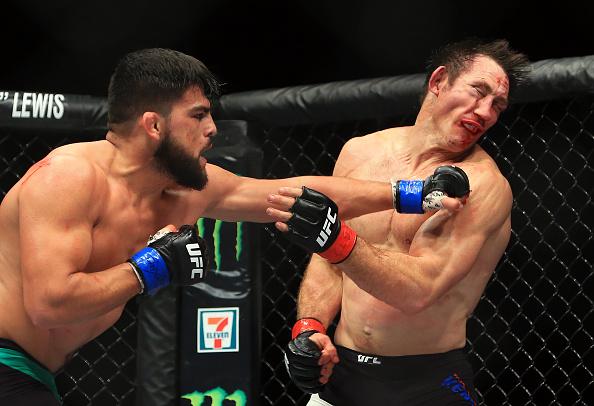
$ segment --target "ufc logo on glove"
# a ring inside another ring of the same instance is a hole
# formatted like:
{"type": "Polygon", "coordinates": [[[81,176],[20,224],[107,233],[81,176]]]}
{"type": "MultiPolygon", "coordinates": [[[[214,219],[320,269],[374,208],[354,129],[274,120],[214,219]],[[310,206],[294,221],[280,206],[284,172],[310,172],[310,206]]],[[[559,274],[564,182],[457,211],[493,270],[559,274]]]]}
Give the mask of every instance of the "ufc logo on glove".
{"type": "Polygon", "coordinates": [[[190,244],[186,244],[186,249],[188,254],[190,258],[190,262],[194,263],[196,267],[192,269],[190,279],[194,279],[196,274],[198,274],[199,278],[203,278],[203,270],[204,272],[202,252],[199,243],[192,243],[190,244]]]}
{"type": "Polygon", "coordinates": [[[331,208],[328,208],[327,216],[325,220],[324,225],[321,230],[316,240],[320,247],[324,247],[324,246],[328,240],[329,236],[331,235],[331,231],[330,227],[336,222],[337,212],[332,217],[331,208]]]}
{"type": "Polygon", "coordinates": [[[286,238],[312,253],[316,253],[334,264],[341,262],[349,256],[356,243],[356,233],[340,220],[336,203],[323,194],[306,187],[302,187],[302,195],[296,198],[294,203],[290,210],[293,214],[287,222],[288,230],[285,234],[286,238]]]}
{"type": "Polygon", "coordinates": [[[210,259],[208,246],[204,240],[200,238],[194,225],[183,225],[178,231],[173,225],[169,225],[150,238],[148,246],[136,253],[128,260],[139,282],[141,289],[139,293],[154,294],[161,288],[170,284],[178,286],[191,286],[204,277],[204,270],[209,268],[210,259]]]}

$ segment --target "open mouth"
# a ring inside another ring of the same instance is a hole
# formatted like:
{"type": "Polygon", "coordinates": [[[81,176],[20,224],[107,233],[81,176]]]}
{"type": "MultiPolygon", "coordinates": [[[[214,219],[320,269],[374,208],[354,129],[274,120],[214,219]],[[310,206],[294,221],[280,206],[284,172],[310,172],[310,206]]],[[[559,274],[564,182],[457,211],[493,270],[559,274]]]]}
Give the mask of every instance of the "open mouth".
{"type": "Polygon", "coordinates": [[[462,119],[461,122],[462,127],[463,127],[474,135],[476,135],[480,133],[484,130],[484,128],[481,124],[476,121],[468,119],[462,119]]]}
{"type": "Polygon", "coordinates": [[[199,151],[198,155],[201,159],[204,155],[204,153],[211,149],[212,149],[212,143],[208,143],[203,149],[199,151]]]}

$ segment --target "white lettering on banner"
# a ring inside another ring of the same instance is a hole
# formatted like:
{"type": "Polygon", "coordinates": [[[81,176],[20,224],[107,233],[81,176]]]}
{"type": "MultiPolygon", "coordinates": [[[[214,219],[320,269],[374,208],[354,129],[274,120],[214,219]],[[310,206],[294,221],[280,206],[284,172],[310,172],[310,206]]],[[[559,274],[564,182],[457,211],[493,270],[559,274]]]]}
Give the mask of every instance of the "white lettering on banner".
{"type": "Polygon", "coordinates": [[[203,260],[200,247],[198,243],[193,243],[191,244],[186,244],[186,249],[190,257],[190,261],[195,264],[196,268],[192,269],[191,279],[194,279],[196,273],[201,279],[203,276],[203,260]]]}
{"type": "Polygon", "coordinates": [[[60,94],[56,94],[54,97],[54,101],[56,105],[52,110],[55,118],[60,120],[63,116],[64,112],[64,105],[63,103],[64,99],[64,95],[60,94]]]}
{"type": "Polygon", "coordinates": [[[35,117],[44,118],[46,113],[46,109],[48,102],[48,94],[42,94],[41,97],[34,97],[33,100],[33,117],[35,117]]]}
{"type": "Polygon", "coordinates": [[[60,94],[35,93],[23,92],[19,110],[19,100],[21,96],[19,92],[14,93],[13,101],[12,118],[49,118],[62,119],[64,112],[64,95],[60,94]]]}
{"type": "Polygon", "coordinates": [[[18,104],[19,94],[18,92],[15,92],[13,99],[13,103],[12,116],[13,118],[17,118],[20,117],[20,113],[17,109],[18,104]]]}
{"type": "Polygon", "coordinates": [[[327,217],[325,220],[324,225],[318,236],[316,240],[320,247],[324,247],[331,233],[330,226],[336,222],[337,212],[332,217],[331,208],[328,208],[327,217]]]}
{"type": "Polygon", "coordinates": [[[7,92],[2,91],[1,93],[0,91],[0,101],[4,101],[8,99],[9,95],[9,92],[5,91],[7,92]]]}
{"type": "Polygon", "coordinates": [[[22,117],[27,118],[31,116],[30,111],[27,110],[27,108],[31,103],[31,93],[24,93],[21,105],[21,113],[22,117]]]}

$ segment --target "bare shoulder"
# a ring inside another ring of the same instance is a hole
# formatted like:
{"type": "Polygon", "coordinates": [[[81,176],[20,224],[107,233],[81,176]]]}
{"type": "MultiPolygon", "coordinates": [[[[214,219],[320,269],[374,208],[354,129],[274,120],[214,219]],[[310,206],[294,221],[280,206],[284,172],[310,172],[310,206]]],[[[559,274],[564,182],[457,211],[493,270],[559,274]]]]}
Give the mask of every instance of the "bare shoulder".
{"type": "Polygon", "coordinates": [[[105,190],[106,176],[93,161],[84,156],[69,153],[67,148],[60,151],[56,150],[30,168],[20,182],[20,202],[34,208],[38,205],[42,205],[45,210],[50,211],[54,209],[62,212],[85,210],[90,214],[94,212],[93,208],[98,208],[102,200],[100,196],[105,190]]]}
{"type": "Polygon", "coordinates": [[[384,152],[391,143],[394,137],[403,132],[402,127],[398,127],[379,131],[362,136],[354,137],[348,140],[344,145],[337,160],[335,168],[334,175],[343,176],[348,176],[351,171],[359,165],[375,157],[380,153],[384,152]]]}
{"type": "Polygon", "coordinates": [[[354,137],[348,140],[343,147],[341,152],[354,152],[361,154],[369,153],[368,147],[372,146],[375,150],[383,144],[387,143],[394,137],[404,132],[403,127],[396,127],[383,130],[361,136],[354,137]]]}
{"type": "Polygon", "coordinates": [[[54,151],[46,157],[32,166],[27,172],[22,180],[24,184],[35,182],[40,186],[60,186],[83,181],[88,182],[93,182],[96,175],[96,168],[90,160],[85,157],[67,153],[61,153],[54,151]]]}
{"type": "Polygon", "coordinates": [[[484,150],[480,149],[468,160],[459,165],[467,172],[471,181],[471,190],[483,193],[492,193],[496,192],[506,198],[512,199],[510,184],[507,179],[503,176],[496,163],[484,150]]]}
{"type": "Polygon", "coordinates": [[[486,152],[480,150],[469,159],[456,165],[461,167],[468,174],[471,191],[468,201],[473,210],[481,213],[485,219],[491,218],[494,223],[500,224],[508,218],[510,214],[513,202],[513,197],[511,188],[508,181],[503,175],[495,162],[486,152]]]}

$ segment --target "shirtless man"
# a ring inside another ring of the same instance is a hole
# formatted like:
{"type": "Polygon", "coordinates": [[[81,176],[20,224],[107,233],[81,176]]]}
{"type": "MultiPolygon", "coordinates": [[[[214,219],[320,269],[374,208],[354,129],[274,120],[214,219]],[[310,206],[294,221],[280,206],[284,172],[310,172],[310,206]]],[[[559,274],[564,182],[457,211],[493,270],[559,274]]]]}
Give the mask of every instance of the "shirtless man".
{"type": "MultiPolygon", "coordinates": [[[[509,91],[525,76],[528,60],[510,49],[507,42],[500,40],[491,43],[469,42],[450,44],[435,55],[428,73],[423,102],[414,126],[393,128],[350,140],[345,144],[335,165],[334,175],[378,181],[394,179],[425,179],[439,167],[439,171],[454,165],[466,172],[472,190],[460,211],[442,210],[421,215],[403,214],[390,210],[361,216],[346,222],[359,237],[349,237],[356,242],[330,261],[313,254],[300,288],[296,323],[286,354],[289,373],[297,386],[312,395],[308,405],[468,405],[476,402],[473,384],[473,372],[463,349],[466,342],[466,324],[508,243],[511,231],[510,216],[512,197],[511,188],[493,160],[476,142],[492,126],[507,106],[509,91]],[[334,337],[335,348],[325,332],[340,310],[340,317],[334,337]]],[[[272,210],[280,231],[289,231],[289,237],[298,243],[299,237],[290,236],[292,213],[272,210]]],[[[303,215],[299,207],[292,207],[291,212],[303,215]]]]}
{"type": "Polygon", "coordinates": [[[168,283],[195,284],[205,266],[200,267],[199,256],[205,261],[208,248],[197,235],[194,226],[185,226],[144,248],[150,235],[167,225],[194,224],[199,216],[235,221],[272,222],[266,211],[267,206],[285,209],[292,200],[275,193],[285,187],[310,186],[328,194],[340,204],[342,215],[348,218],[393,207],[391,187],[388,182],[368,182],[330,177],[306,177],[277,180],[260,180],[237,176],[206,162],[202,155],[211,145],[216,129],[210,113],[210,102],[218,93],[218,83],[202,62],[172,50],[150,49],[127,54],[120,62],[111,78],[108,95],[109,129],[105,140],[68,145],[55,149],[44,159],[31,167],[21,180],[6,194],[0,207],[0,370],[0,405],[57,405],[59,401],[52,373],[61,368],[72,353],[114,324],[127,301],[142,292],[151,294],[168,283]]]}

